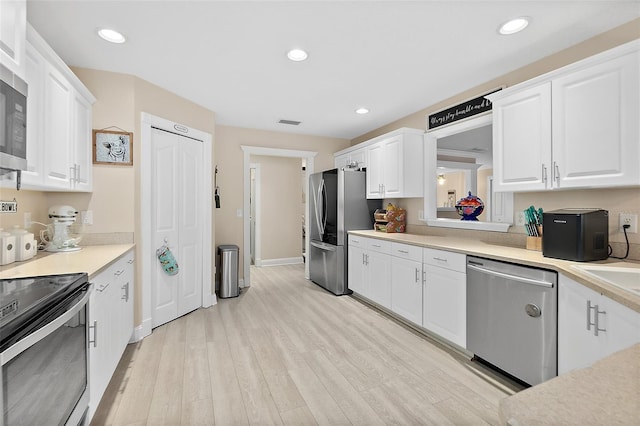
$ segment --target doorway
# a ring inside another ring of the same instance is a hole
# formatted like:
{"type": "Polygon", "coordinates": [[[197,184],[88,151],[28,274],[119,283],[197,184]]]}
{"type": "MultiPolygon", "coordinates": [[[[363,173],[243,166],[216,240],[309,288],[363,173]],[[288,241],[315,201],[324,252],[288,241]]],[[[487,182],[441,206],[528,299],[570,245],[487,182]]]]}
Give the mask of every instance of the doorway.
{"type": "MultiPolygon", "coordinates": [[[[314,169],[314,159],[318,152],[292,150],[249,146],[241,146],[243,153],[243,173],[244,179],[243,198],[243,211],[249,212],[251,208],[251,156],[293,157],[303,159],[306,165],[305,178],[307,182],[314,169]]],[[[250,287],[251,250],[251,222],[249,214],[245,214],[243,220],[243,252],[242,256],[243,262],[243,287],[250,287]]],[[[308,229],[309,223],[308,215],[305,215],[305,230],[308,229]]],[[[309,277],[308,261],[305,265],[305,277],[309,277]]],[[[308,205],[309,201],[308,191],[305,191],[305,204],[308,205]]],[[[306,241],[304,252],[308,253],[308,241],[306,241]]]]}
{"type": "Polygon", "coordinates": [[[152,328],[199,307],[206,307],[216,302],[212,289],[212,170],[211,166],[212,150],[212,135],[142,112],[141,117],[140,203],[140,240],[135,242],[139,243],[141,287],[142,324],[136,331],[136,339],[151,334],[152,328]],[[168,247],[174,255],[179,267],[178,275],[169,275],[163,272],[155,251],[164,246],[168,247]]]}

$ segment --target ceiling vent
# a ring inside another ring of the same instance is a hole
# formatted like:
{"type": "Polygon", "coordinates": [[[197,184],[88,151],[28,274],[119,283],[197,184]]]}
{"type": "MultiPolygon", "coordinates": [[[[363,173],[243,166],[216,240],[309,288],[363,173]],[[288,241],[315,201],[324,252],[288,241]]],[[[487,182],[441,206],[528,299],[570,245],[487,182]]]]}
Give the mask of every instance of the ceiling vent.
{"type": "Polygon", "coordinates": [[[282,124],[291,125],[296,126],[302,123],[300,121],[288,120],[282,119],[277,123],[282,124]]]}

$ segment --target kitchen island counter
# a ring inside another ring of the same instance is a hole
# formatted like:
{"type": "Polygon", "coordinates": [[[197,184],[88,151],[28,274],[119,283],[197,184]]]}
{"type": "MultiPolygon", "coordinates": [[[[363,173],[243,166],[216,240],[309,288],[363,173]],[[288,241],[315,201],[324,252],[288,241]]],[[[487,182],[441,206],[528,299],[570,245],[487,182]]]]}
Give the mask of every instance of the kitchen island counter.
{"type": "Polygon", "coordinates": [[[502,423],[515,426],[533,424],[541,425],[572,424],[580,425],[589,424],[599,425],[612,424],[636,424],[640,418],[640,343],[613,354],[586,368],[575,370],[501,400],[499,406],[499,412],[502,423]]]}
{"type": "Polygon", "coordinates": [[[9,279],[34,276],[49,275],[72,273],[87,273],[90,277],[97,273],[124,254],[136,246],[133,244],[120,244],[116,245],[107,245],[83,246],[81,250],[73,252],[60,252],[56,253],[40,252],[31,260],[20,262],[16,262],[6,265],[0,267],[0,279],[9,279]]]}
{"type": "Polygon", "coordinates": [[[635,311],[640,313],[640,296],[619,288],[605,281],[596,278],[578,269],[575,265],[583,265],[587,263],[591,265],[604,265],[614,267],[640,269],[640,263],[632,261],[623,261],[611,259],[594,262],[576,262],[552,258],[544,257],[540,251],[527,250],[523,248],[493,244],[482,241],[465,238],[423,235],[403,233],[385,233],[372,230],[364,230],[362,231],[350,231],[349,234],[432,248],[508,262],[554,270],[586,286],[635,311]]]}

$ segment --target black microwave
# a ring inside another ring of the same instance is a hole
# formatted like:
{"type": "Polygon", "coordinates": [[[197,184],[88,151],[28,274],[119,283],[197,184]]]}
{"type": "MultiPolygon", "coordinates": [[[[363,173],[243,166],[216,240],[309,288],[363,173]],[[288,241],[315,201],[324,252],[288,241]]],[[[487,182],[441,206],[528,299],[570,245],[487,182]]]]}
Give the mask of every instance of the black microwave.
{"type": "Polygon", "coordinates": [[[24,81],[0,64],[0,167],[0,171],[13,170],[26,170],[27,166],[26,115],[27,117],[27,85],[24,81]]]}

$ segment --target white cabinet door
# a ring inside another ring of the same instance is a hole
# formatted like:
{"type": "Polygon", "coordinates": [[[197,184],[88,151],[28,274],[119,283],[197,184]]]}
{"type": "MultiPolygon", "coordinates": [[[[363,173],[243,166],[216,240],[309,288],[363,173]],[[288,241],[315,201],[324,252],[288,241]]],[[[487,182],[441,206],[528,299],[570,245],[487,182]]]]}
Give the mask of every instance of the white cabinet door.
{"type": "Polygon", "coordinates": [[[350,162],[353,163],[357,164],[357,168],[363,169],[362,168],[367,168],[367,158],[366,160],[367,155],[366,150],[363,148],[358,150],[350,152],[350,162]]]}
{"type": "Polygon", "coordinates": [[[351,154],[347,153],[342,155],[334,157],[334,166],[339,169],[343,168],[348,166],[350,162],[350,155],[351,154]]]}
{"type": "Polygon", "coordinates": [[[114,268],[110,267],[92,279],[94,287],[90,300],[89,312],[90,324],[89,342],[90,390],[89,417],[93,415],[108,384],[115,368],[114,361],[114,322],[118,320],[118,316],[113,311],[114,302],[119,293],[113,278],[114,268]]]}
{"type": "Polygon", "coordinates": [[[462,347],[466,347],[466,274],[461,272],[425,264],[425,281],[423,303],[423,327],[462,347]]]}
{"type": "Polygon", "coordinates": [[[65,77],[51,65],[47,64],[45,68],[44,85],[44,116],[43,147],[45,156],[44,167],[44,173],[45,185],[52,188],[69,189],[71,184],[71,171],[73,154],[71,141],[72,139],[70,118],[72,105],[73,89],[65,77]]]}
{"type": "Polygon", "coordinates": [[[640,341],[640,314],[560,274],[559,278],[558,329],[558,373],[562,374],[574,369],[590,366],[596,361],[619,350],[626,348],[640,341]]]}
{"type": "Polygon", "coordinates": [[[391,198],[403,196],[404,169],[403,164],[403,141],[402,136],[397,136],[383,141],[383,189],[385,198],[391,198]]]}
{"type": "Polygon", "coordinates": [[[391,282],[392,278],[391,269],[391,255],[373,251],[368,251],[367,263],[368,291],[369,296],[364,295],[385,308],[391,308],[391,282]]]}
{"type": "Polygon", "coordinates": [[[384,198],[383,186],[384,182],[384,169],[385,165],[384,160],[384,147],[382,143],[377,143],[366,148],[367,163],[366,184],[367,189],[366,194],[366,199],[380,199],[384,198]]]}
{"type": "Polygon", "coordinates": [[[349,289],[356,293],[360,294],[367,297],[367,293],[365,276],[366,266],[366,254],[364,249],[350,244],[348,248],[348,285],[349,289]]]}
{"type": "Polygon", "coordinates": [[[637,164],[640,159],[640,122],[639,93],[640,89],[639,56],[637,51],[553,80],[552,87],[554,185],[561,188],[600,187],[634,185],[640,184],[640,169],[637,164]]]}
{"type": "Polygon", "coordinates": [[[44,75],[46,67],[46,62],[43,56],[38,52],[31,45],[27,44],[25,57],[26,63],[26,77],[28,86],[27,109],[27,170],[22,172],[22,184],[25,189],[32,189],[32,185],[36,187],[42,186],[44,179],[43,175],[44,171],[44,149],[43,145],[44,135],[44,75]]]}
{"type": "Polygon", "coordinates": [[[504,98],[497,100],[493,103],[493,166],[494,191],[511,191],[542,190],[547,188],[547,183],[550,178],[551,169],[551,83],[546,83],[513,94],[504,98]]]}
{"type": "Polygon", "coordinates": [[[0,3],[0,63],[6,67],[20,78],[26,81],[25,49],[26,33],[26,0],[2,0],[0,3]]]}
{"type": "Polygon", "coordinates": [[[73,158],[72,170],[73,174],[72,178],[72,189],[81,192],[90,192],[92,189],[92,117],[92,106],[79,92],[74,92],[73,96],[71,121],[73,158]]]}
{"type": "Polygon", "coordinates": [[[422,263],[414,260],[406,259],[392,256],[392,264],[391,307],[392,311],[406,319],[418,325],[422,324],[422,294],[423,290],[422,275],[422,263]]]}

